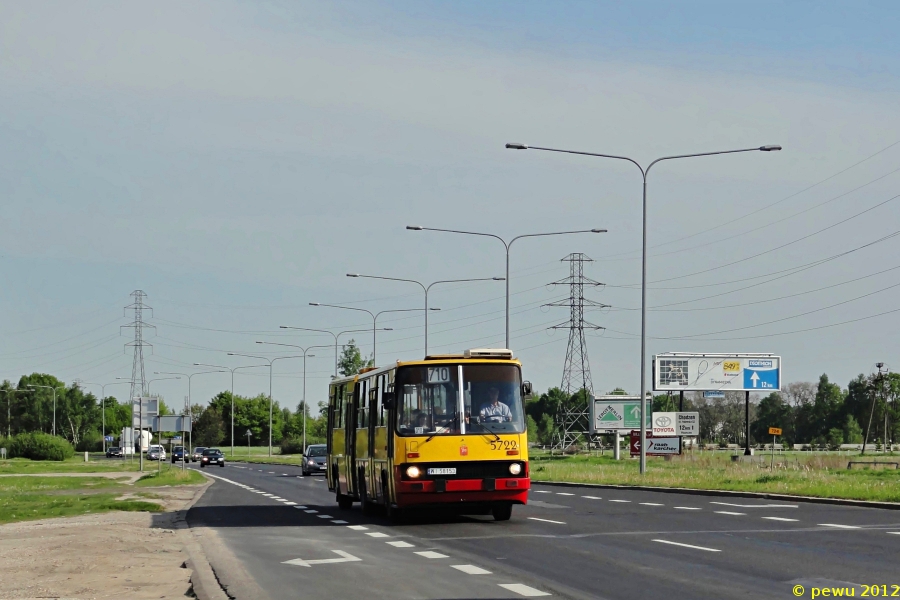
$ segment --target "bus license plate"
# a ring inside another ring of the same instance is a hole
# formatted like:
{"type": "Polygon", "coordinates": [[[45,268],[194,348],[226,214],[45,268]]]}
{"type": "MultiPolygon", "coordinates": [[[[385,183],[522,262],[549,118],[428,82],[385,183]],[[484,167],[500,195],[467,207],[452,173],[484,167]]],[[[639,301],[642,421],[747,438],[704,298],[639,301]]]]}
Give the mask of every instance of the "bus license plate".
{"type": "Polygon", "coordinates": [[[430,468],[426,470],[428,475],[456,475],[456,468],[430,468]]]}

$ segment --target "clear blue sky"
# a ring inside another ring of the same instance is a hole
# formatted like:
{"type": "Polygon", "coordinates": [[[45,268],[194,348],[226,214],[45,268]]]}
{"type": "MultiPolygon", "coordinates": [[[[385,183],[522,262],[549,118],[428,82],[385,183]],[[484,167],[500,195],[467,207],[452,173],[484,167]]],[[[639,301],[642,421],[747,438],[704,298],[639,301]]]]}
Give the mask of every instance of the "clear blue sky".
{"type": "MultiPolygon", "coordinates": [[[[856,249],[900,229],[896,204],[900,131],[898,115],[898,13],[896,3],[541,2],[235,3],[138,5],[0,3],[0,343],[0,379],[37,371],[102,383],[132,373],[118,328],[131,290],[147,291],[157,329],[146,370],[189,371],[193,362],[241,365],[225,351],[259,353],[258,338],[306,345],[326,343],[325,337],[285,335],[277,326],[366,327],[359,314],[308,307],[308,302],[349,303],[375,311],[420,306],[417,288],[346,279],[347,271],[430,280],[502,275],[502,246],[488,241],[405,231],[407,223],[487,231],[504,235],[603,226],[609,234],[524,242],[513,251],[513,346],[539,391],[560,382],[566,336],[545,329],[568,318],[564,310],[541,308],[565,294],[545,284],[567,276],[560,257],[581,251],[595,259],[586,274],[609,285],[590,294],[613,308],[589,316],[609,331],[589,341],[596,391],[638,388],[640,181],[636,170],[618,163],[502,149],[507,141],[627,154],[645,162],[660,155],[781,143],[786,150],[655,166],[650,185],[650,351],[765,351],[783,354],[787,380],[812,380],[825,371],[842,384],[880,360],[893,366],[900,312],[872,317],[895,308],[897,237],[856,249]],[[789,271],[843,252],[850,254],[794,273],[789,271]]],[[[503,343],[502,283],[449,286],[435,294],[430,343],[441,352],[503,343]]],[[[378,362],[421,355],[422,319],[403,315],[385,319],[378,362]]],[[[298,361],[282,361],[276,371],[275,398],[292,407],[300,400],[298,361]]],[[[310,399],[320,397],[332,365],[327,351],[310,362],[310,399]]],[[[231,383],[227,377],[195,377],[193,399],[203,400],[231,383]]],[[[264,392],[269,384],[263,372],[238,377],[238,393],[264,392]]],[[[153,384],[175,405],[187,391],[183,381],[153,384]]],[[[369,353],[368,336],[355,336],[369,353]]]]}

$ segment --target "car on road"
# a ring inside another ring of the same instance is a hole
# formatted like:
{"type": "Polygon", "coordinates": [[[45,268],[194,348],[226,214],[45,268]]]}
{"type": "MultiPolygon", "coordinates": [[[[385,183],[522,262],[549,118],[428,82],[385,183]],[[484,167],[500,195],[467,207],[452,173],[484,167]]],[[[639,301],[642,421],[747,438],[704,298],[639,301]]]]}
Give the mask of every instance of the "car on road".
{"type": "Polygon", "coordinates": [[[324,472],[328,469],[326,465],[327,459],[327,446],[324,444],[317,444],[313,445],[309,445],[303,455],[301,461],[302,475],[309,475],[315,472],[324,472]]]}
{"type": "Polygon", "coordinates": [[[184,446],[175,446],[172,452],[172,462],[180,461],[184,461],[186,456],[184,446]]]}
{"type": "Polygon", "coordinates": [[[148,460],[159,460],[161,461],[166,459],[166,453],[164,449],[161,445],[150,445],[147,451],[146,456],[148,460]]]}
{"type": "Polygon", "coordinates": [[[201,458],[201,467],[216,465],[217,464],[221,467],[225,467],[225,455],[218,448],[208,448],[203,451],[201,458]]]}
{"type": "Polygon", "coordinates": [[[203,451],[207,449],[206,447],[195,447],[190,457],[191,462],[196,462],[201,460],[203,451]]]}
{"type": "Polygon", "coordinates": [[[107,458],[111,458],[115,457],[120,458],[124,456],[123,448],[115,446],[107,447],[106,456],[107,458]]]}

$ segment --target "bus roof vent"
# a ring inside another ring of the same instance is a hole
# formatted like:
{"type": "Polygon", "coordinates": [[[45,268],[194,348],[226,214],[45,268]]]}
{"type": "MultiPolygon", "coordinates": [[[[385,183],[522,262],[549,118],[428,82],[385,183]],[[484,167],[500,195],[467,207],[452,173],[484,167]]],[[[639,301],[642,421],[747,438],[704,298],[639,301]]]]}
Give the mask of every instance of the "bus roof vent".
{"type": "Polygon", "coordinates": [[[477,349],[468,349],[464,351],[464,357],[472,359],[483,358],[513,359],[513,353],[510,349],[500,348],[493,349],[489,348],[479,348],[477,349]]]}

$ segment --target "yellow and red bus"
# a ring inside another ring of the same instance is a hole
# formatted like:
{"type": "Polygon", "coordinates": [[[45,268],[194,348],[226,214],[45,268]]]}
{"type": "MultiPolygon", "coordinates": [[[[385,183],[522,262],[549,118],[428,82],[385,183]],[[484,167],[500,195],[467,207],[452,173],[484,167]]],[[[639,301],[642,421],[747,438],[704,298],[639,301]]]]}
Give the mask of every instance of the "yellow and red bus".
{"type": "Polygon", "coordinates": [[[491,512],[496,520],[509,520],[514,504],[526,504],[530,484],[523,398],[531,394],[531,383],[522,380],[521,364],[507,349],[473,349],[457,355],[431,355],[420,361],[399,361],[390,366],[366,369],[360,374],[331,381],[327,417],[328,485],[342,509],[349,509],[357,500],[367,514],[377,506],[384,507],[389,517],[396,518],[409,508],[444,507],[471,514],[491,512]]]}

